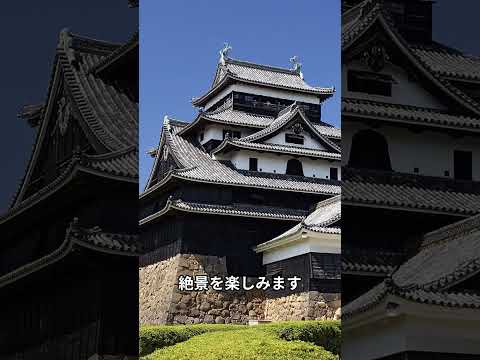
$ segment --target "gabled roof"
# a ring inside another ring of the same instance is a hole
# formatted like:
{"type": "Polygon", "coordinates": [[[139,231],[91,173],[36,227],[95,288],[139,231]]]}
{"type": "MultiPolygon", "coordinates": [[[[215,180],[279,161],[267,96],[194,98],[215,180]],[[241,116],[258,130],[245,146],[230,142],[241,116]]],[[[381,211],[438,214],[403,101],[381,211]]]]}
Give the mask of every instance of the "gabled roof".
{"type": "Polygon", "coordinates": [[[98,252],[127,256],[139,256],[141,253],[141,246],[138,240],[138,235],[122,234],[116,234],[102,231],[101,227],[86,228],[79,226],[78,219],[74,219],[66,231],[65,238],[62,244],[54,250],[48,254],[16,269],[0,277],[0,288],[27,276],[41,269],[52,265],[69,255],[76,247],[92,249],[98,252]]]}
{"type": "Polygon", "coordinates": [[[341,234],[341,228],[337,224],[341,219],[341,203],[340,196],[338,195],[318,203],[314,211],[308,215],[305,219],[295,226],[273,239],[263,243],[255,247],[255,252],[262,252],[266,250],[271,249],[277,246],[285,245],[287,241],[295,241],[297,237],[303,234],[311,232],[315,233],[332,234],[341,234]]]}
{"type": "Polygon", "coordinates": [[[325,99],[333,95],[334,91],[334,87],[328,88],[314,87],[307,84],[303,79],[299,71],[283,68],[257,64],[249,62],[226,58],[224,64],[218,63],[216,74],[212,86],[208,92],[192,101],[193,105],[198,106],[204,106],[207,101],[221,89],[228,84],[235,82],[240,82],[257,85],[282,89],[297,92],[318,95],[321,99],[325,99]]]}
{"type": "Polygon", "coordinates": [[[369,309],[373,307],[388,295],[394,295],[417,302],[452,307],[480,307],[480,294],[470,294],[456,293],[451,290],[454,286],[480,272],[480,216],[477,215],[439,229],[425,235],[423,240],[423,244],[419,252],[405,263],[386,280],[346,306],[342,314],[348,317],[369,309]]]}
{"type": "Polygon", "coordinates": [[[100,78],[90,73],[90,69],[118,49],[120,45],[87,38],[72,34],[67,30],[63,30],[60,35],[59,43],[56,51],[46,104],[42,109],[40,125],[24,178],[14,200],[13,207],[23,200],[23,196],[40,153],[50,121],[54,121],[51,113],[57,99],[57,91],[61,84],[68,90],[69,98],[80,115],[79,121],[83,128],[87,129],[86,134],[95,149],[99,154],[117,151],[137,145],[138,123],[138,106],[125,95],[111,85],[107,84],[100,78]]]}
{"type": "MultiPolygon", "coordinates": [[[[260,129],[268,127],[275,119],[275,117],[256,114],[237,110],[233,108],[233,104],[231,100],[227,100],[223,105],[212,111],[200,112],[194,121],[188,124],[184,128],[180,133],[182,135],[186,135],[203,124],[212,123],[224,124],[230,126],[236,126],[260,129]]],[[[328,138],[337,140],[341,138],[341,130],[326,123],[322,122],[323,123],[312,123],[313,127],[321,134],[328,138]]]]}
{"type": "MultiPolygon", "coordinates": [[[[469,112],[476,115],[480,115],[480,103],[458,88],[451,83],[448,78],[443,76],[442,71],[437,71],[438,64],[431,60],[432,57],[438,57],[431,54],[426,54],[424,50],[419,50],[407,42],[400,34],[393,23],[390,12],[383,6],[383,2],[378,0],[366,0],[344,13],[342,17],[342,52],[344,53],[348,50],[370,29],[376,24],[381,27],[393,46],[397,47],[413,67],[430,83],[447,97],[469,112]]],[[[461,60],[463,69],[462,76],[466,77],[466,71],[470,71],[474,65],[467,57],[465,60],[461,60]],[[465,63],[469,64],[469,68],[466,67],[465,63]]],[[[453,66],[451,73],[458,73],[459,65],[457,60],[457,65],[453,66]]],[[[471,76],[476,77],[476,71],[471,76]]]]}
{"type": "Polygon", "coordinates": [[[183,212],[213,215],[220,215],[246,217],[293,221],[299,221],[303,219],[307,216],[307,211],[269,206],[234,204],[226,205],[203,203],[191,202],[180,199],[169,198],[163,208],[157,212],[140,220],[139,224],[143,225],[161,217],[173,210],[183,212]]]}
{"type": "Polygon", "coordinates": [[[276,119],[267,127],[251,135],[239,139],[244,142],[257,142],[271,137],[279,131],[286,128],[291,123],[298,120],[315,134],[318,140],[331,151],[340,153],[340,148],[325,136],[318,132],[317,128],[307,118],[300,107],[295,102],[293,104],[281,111],[276,119]]]}
{"type": "Polygon", "coordinates": [[[255,114],[233,109],[233,101],[230,99],[216,109],[211,111],[200,112],[194,121],[187,125],[180,133],[181,135],[185,135],[198,126],[203,123],[216,123],[234,126],[239,126],[253,128],[264,128],[274,120],[274,117],[255,114]]]}
{"type": "Polygon", "coordinates": [[[331,195],[338,194],[340,190],[339,183],[331,181],[279,174],[270,174],[237,170],[230,165],[216,160],[203,150],[197,141],[187,139],[179,135],[179,131],[184,127],[186,123],[172,122],[165,116],[159,148],[151,175],[145,191],[140,196],[145,197],[168,182],[173,178],[189,181],[225,185],[260,188],[285,191],[293,191],[331,195]],[[152,185],[153,175],[158,164],[158,160],[164,146],[168,146],[169,151],[179,168],[169,172],[160,182],[152,185]]]}

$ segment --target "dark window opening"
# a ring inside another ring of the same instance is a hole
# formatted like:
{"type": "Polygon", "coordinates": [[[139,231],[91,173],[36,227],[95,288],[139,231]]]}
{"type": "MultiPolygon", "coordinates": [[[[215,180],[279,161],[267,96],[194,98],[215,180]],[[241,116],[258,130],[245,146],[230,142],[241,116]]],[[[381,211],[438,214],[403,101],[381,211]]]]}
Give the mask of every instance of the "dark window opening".
{"type": "Polygon", "coordinates": [[[354,168],[373,169],[387,171],[392,171],[392,169],[389,155],[388,144],[384,136],[377,132],[372,130],[361,130],[353,136],[352,143],[348,165],[354,168]]]}
{"type": "Polygon", "coordinates": [[[387,96],[391,96],[392,92],[392,85],[393,79],[389,76],[380,74],[361,71],[348,71],[347,80],[348,91],[355,92],[361,92],[376,95],[387,96]]]}
{"type": "Polygon", "coordinates": [[[313,277],[320,279],[340,279],[341,275],[341,254],[313,253],[311,259],[312,263],[313,277]]]}
{"type": "Polygon", "coordinates": [[[302,145],[304,144],[304,138],[302,135],[292,134],[285,134],[285,141],[286,143],[290,143],[302,145]]]}
{"type": "Polygon", "coordinates": [[[333,180],[338,180],[338,168],[330,168],[330,179],[333,180]]]}
{"type": "Polygon", "coordinates": [[[302,164],[299,160],[295,159],[289,159],[287,163],[286,174],[289,175],[294,175],[303,176],[303,168],[302,164]]]}
{"type": "Polygon", "coordinates": [[[464,180],[472,180],[472,152],[468,151],[464,151],[454,150],[454,175],[455,179],[464,180]]]}
{"type": "Polygon", "coordinates": [[[417,167],[414,168],[414,173],[419,173],[419,168],[417,167]]]}
{"type": "Polygon", "coordinates": [[[223,138],[224,140],[227,136],[227,133],[230,138],[240,138],[241,136],[241,135],[240,131],[224,130],[223,131],[223,138]]]}
{"type": "Polygon", "coordinates": [[[204,132],[200,133],[199,138],[200,141],[203,141],[204,139],[204,133],[202,133],[204,132]]]}
{"type": "Polygon", "coordinates": [[[252,171],[258,171],[258,159],[256,158],[249,158],[249,170],[252,171]]]}
{"type": "Polygon", "coordinates": [[[444,173],[444,176],[449,177],[450,175],[450,171],[446,170],[444,173]]]}

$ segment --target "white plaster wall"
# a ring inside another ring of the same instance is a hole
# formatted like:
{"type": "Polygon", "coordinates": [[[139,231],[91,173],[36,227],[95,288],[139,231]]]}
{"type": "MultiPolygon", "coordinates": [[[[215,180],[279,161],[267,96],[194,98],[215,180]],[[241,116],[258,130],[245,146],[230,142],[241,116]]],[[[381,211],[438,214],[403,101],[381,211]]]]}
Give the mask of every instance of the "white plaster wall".
{"type": "Polygon", "coordinates": [[[264,141],[265,143],[285,145],[290,145],[294,146],[307,148],[311,149],[326,150],[326,148],[317,140],[313,137],[307,132],[303,132],[302,135],[304,138],[304,145],[298,144],[287,143],[285,140],[285,134],[292,132],[283,131],[270,138],[264,141]]]}
{"type": "Polygon", "coordinates": [[[397,66],[392,64],[388,64],[378,73],[392,76],[396,83],[392,84],[392,97],[386,96],[375,95],[358,92],[352,92],[348,91],[347,80],[347,76],[348,70],[372,71],[368,66],[359,61],[353,61],[346,65],[342,66],[342,96],[345,97],[398,104],[417,106],[421,107],[439,109],[447,109],[441,102],[428,92],[417,82],[412,81],[404,70],[397,66]]]}
{"type": "Polygon", "coordinates": [[[316,253],[341,254],[341,239],[339,234],[330,234],[310,233],[310,235],[300,236],[296,240],[284,245],[280,246],[264,251],[262,259],[263,265],[269,264],[275,262],[301,255],[316,252],[316,253]]]}
{"type": "MultiPolygon", "coordinates": [[[[241,151],[231,152],[224,155],[216,156],[219,159],[230,160],[237,169],[248,170],[249,168],[249,158],[253,157],[258,159],[258,172],[285,174],[288,160],[294,157],[287,155],[279,155],[268,153],[263,153],[247,150],[239,150],[241,151]]],[[[341,179],[341,161],[330,161],[322,159],[313,160],[308,158],[300,157],[297,159],[302,162],[304,175],[308,177],[312,177],[328,179],[330,174],[330,168],[334,167],[338,168],[339,180],[341,179]]]]}
{"type": "Polygon", "coordinates": [[[203,141],[201,141],[202,145],[210,140],[223,140],[223,130],[240,131],[242,137],[247,136],[258,130],[254,130],[247,128],[232,126],[216,124],[211,124],[213,125],[208,125],[203,129],[204,137],[203,141]]]}
{"type": "Polygon", "coordinates": [[[320,98],[316,95],[306,94],[302,94],[290,91],[264,87],[251,85],[247,84],[242,84],[233,84],[226,87],[215,96],[210,99],[204,107],[204,110],[206,110],[212,106],[228,94],[234,91],[257,95],[265,96],[296,101],[313,104],[320,104],[320,98]]]}
{"type": "MultiPolygon", "coordinates": [[[[440,132],[430,131],[424,131],[419,133],[415,133],[406,129],[399,128],[392,126],[381,126],[380,128],[372,130],[379,132],[386,138],[389,148],[390,157],[393,170],[398,172],[413,173],[415,167],[419,168],[419,174],[424,175],[444,177],[444,173],[447,169],[450,173],[450,178],[454,178],[454,165],[453,158],[454,150],[472,151],[472,174],[474,180],[480,181],[480,137],[469,136],[461,137],[454,137],[440,132]]],[[[363,129],[369,129],[369,127],[361,123],[350,121],[342,127],[342,160],[346,164],[349,160],[351,148],[351,141],[354,134],[363,129]]]]}

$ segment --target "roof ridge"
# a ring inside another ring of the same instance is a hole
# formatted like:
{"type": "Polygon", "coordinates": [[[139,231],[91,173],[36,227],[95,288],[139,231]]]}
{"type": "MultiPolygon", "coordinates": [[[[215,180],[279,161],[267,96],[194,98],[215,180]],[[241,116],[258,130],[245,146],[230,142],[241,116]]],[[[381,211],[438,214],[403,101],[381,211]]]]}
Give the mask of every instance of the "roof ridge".
{"type": "Polygon", "coordinates": [[[267,70],[296,75],[300,77],[300,73],[299,72],[292,69],[282,67],[278,66],[255,63],[250,61],[230,58],[226,58],[225,61],[227,65],[229,63],[239,65],[244,65],[250,67],[267,70]]]}
{"type": "Polygon", "coordinates": [[[480,214],[478,214],[445,226],[435,230],[428,233],[423,236],[420,251],[426,248],[444,243],[446,241],[450,241],[454,239],[463,234],[478,231],[480,231],[480,214]]]}
{"type": "MultiPolygon", "coordinates": [[[[103,40],[74,33],[70,32],[67,28],[61,31],[67,32],[69,37],[73,40],[81,41],[85,43],[85,44],[100,45],[107,47],[111,47],[113,51],[114,50],[119,47],[120,47],[125,44],[116,42],[103,40]]],[[[74,41],[71,45],[74,49],[75,47],[75,42],[74,41]]]]}

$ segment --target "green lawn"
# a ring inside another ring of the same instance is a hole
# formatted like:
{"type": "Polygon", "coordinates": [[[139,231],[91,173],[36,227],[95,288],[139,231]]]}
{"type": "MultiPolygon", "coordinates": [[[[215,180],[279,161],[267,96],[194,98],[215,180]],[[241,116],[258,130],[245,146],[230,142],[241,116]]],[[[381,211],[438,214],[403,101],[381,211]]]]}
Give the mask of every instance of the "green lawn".
{"type": "Polygon", "coordinates": [[[285,322],[251,327],[239,325],[201,325],[179,326],[149,326],[140,328],[140,349],[143,360],[155,360],[160,359],[177,360],[184,359],[193,360],[197,359],[206,360],[274,360],[278,359],[331,360],[338,359],[341,341],[341,332],[339,322],[329,321],[303,321],[301,322],[285,322]]]}

